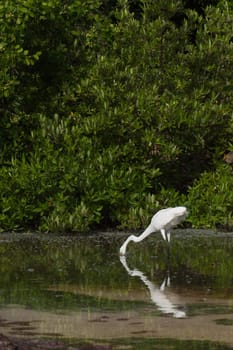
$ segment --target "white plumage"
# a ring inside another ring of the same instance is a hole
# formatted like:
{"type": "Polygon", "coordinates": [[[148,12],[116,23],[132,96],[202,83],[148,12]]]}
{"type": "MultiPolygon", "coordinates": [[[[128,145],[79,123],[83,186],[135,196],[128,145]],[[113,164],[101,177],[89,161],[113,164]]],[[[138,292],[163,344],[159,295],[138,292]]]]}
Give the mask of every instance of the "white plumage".
{"type": "Polygon", "coordinates": [[[151,234],[153,232],[160,231],[164,240],[166,240],[169,244],[170,240],[170,230],[184,220],[188,214],[187,208],[183,206],[178,207],[170,208],[163,209],[158,212],[152,217],[150,225],[146,229],[143,233],[139,236],[132,235],[127,238],[120,248],[120,255],[125,255],[127,246],[130,241],[132,241],[136,243],[141,241],[151,234]]]}

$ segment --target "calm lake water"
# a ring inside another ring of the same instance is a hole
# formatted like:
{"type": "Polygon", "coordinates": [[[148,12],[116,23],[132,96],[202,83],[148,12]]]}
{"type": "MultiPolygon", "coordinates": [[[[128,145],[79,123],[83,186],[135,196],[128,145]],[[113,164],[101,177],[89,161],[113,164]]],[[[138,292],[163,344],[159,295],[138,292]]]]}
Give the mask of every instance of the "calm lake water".
{"type": "Polygon", "coordinates": [[[90,343],[111,345],[113,349],[203,349],[233,349],[233,233],[223,233],[210,231],[174,230],[169,251],[159,234],[155,234],[138,244],[130,243],[126,257],[119,257],[118,251],[120,246],[127,236],[121,233],[104,233],[82,236],[56,236],[20,234],[15,235],[9,234],[0,235],[0,333],[8,336],[34,338],[42,337],[63,339],[69,343],[80,344],[90,343]]]}

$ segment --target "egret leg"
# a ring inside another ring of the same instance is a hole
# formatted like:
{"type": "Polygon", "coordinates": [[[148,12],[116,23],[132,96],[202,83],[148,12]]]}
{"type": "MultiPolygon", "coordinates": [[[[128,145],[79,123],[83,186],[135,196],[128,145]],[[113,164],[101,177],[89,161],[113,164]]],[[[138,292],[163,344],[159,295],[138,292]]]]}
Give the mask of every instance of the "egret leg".
{"type": "Polygon", "coordinates": [[[170,278],[169,273],[164,279],[160,287],[160,290],[163,291],[164,291],[166,287],[170,287],[170,278]]]}
{"type": "Polygon", "coordinates": [[[167,232],[167,240],[169,244],[170,242],[170,232],[167,232]]]}
{"type": "Polygon", "coordinates": [[[161,230],[161,234],[164,240],[167,241],[165,229],[161,229],[160,232],[161,230]]]}
{"type": "Polygon", "coordinates": [[[167,244],[166,249],[166,258],[167,270],[170,271],[170,244],[167,244]]]}
{"type": "Polygon", "coordinates": [[[166,277],[165,277],[160,287],[160,290],[163,291],[165,290],[166,284],[166,277]]]}

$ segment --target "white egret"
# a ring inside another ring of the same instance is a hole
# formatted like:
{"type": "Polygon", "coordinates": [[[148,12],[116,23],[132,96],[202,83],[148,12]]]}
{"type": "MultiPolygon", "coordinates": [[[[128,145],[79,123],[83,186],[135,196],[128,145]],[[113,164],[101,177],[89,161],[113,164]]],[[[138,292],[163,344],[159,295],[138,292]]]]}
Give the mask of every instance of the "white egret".
{"type": "Polygon", "coordinates": [[[159,211],[152,217],[150,225],[146,228],[144,232],[139,236],[132,235],[127,238],[120,248],[120,255],[125,255],[127,246],[130,241],[137,243],[141,241],[154,232],[159,231],[161,232],[163,239],[169,243],[170,241],[170,232],[171,228],[177,225],[185,219],[188,214],[187,208],[183,206],[178,207],[170,208],[163,209],[159,211]]]}

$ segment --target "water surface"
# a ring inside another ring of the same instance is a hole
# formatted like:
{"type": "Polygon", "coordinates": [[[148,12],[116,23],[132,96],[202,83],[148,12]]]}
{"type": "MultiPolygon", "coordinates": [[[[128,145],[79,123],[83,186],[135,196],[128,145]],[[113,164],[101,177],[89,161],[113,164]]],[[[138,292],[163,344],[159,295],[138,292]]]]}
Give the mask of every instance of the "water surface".
{"type": "Polygon", "coordinates": [[[119,257],[118,250],[127,235],[113,233],[95,234],[83,236],[56,236],[20,234],[14,235],[0,235],[0,333],[20,337],[48,337],[65,339],[69,342],[109,344],[115,349],[233,349],[233,234],[208,231],[174,230],[170,250],[158,234],[153,235],[139,244],[130,243],[126,257],[119,257]]]}

